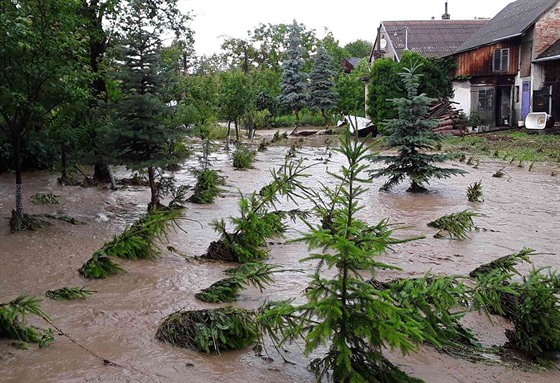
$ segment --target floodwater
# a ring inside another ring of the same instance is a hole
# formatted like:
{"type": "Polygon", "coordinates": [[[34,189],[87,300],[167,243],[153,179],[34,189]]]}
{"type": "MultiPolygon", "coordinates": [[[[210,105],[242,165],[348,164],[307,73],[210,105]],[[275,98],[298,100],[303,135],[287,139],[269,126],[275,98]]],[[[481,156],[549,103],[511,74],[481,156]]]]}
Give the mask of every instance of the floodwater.
{"type": "MultiPolygon", "coordinates": [[[[28,213],[61,213],[83,221],[86,225],[72,225],[59,221],[41,231],[10,234],[7,217],[13,207],[14,179],[8,175],[0,176],[0,301],[5,303],[22,293],[40,295],[48,290],[69,286],[87,286],[97,292],[86,300],[59,302],[46,299],[42,305],[55,324],[82,346],[119,365],[107,365],[63,336],[55,335],[55,343],[44,349],[18,350],[7,341],[0,342],[0,367],[2,382],[194,382],[198,383],[223,382],[315,382],[307,366],[309,362],[298,345],[288,346],[286,356],[292,363],[285,363],[271,347],[267,347],[271,358],[262,358],[249,349],[213,356],[169,346],[153,338],[159,323],[169,314],[180,309],[200,309],[214,306],[196,300],[193,294],[222,278],[227,264],[195,260],[217,236],[209,225],[214,219],[236,214],[238,194],[258,190],[270,180],[269,169],[284,163],[287,146],[273,146],[258,155],[254,170],[233,171],[227,153],[221,150],[216,153],[214,166],[226,175],[228,186],[224,195],[211,205],[189,205],[180,224],[183,231],[171,232],[158,260],[121,261],[127,272],[104,280],[84,280],[76,271],[96,250],[144,212],[149,199],[147,187],[122,187],[116,191],[100,188],[61,187],[56,182],[56,175],[45,172],[24,174],[24,196],[28,213]],[[60,205],[33,205],[28,199],[37,192],[52,192],[60,197],[60,205]]],[[[470,171],[466,176],[431,182],[429,195],[410,195],[405,192],[407,185],[401,185],[391,192],[377,192],[383,180],[375,180],[363,197],[365,207],[360,217],[373,224],[386,217],[408,228],[397,232],[399,237],[426,235],[425,239],[396,246],[381,259],[402,268],[402,272],[384,272],[381,277],[420,276],[428,272],[465,275],[478,265],[528,246],[544,254],[533,257],[536,267],[547,266],[560,270],[560,177],[551,177],[552,167],[537,164],[532,171],[490,159],[482,159],[479,170],[455,161],[448,165],[470,171]],[[435,231],[425,224],[443,215],[471,208],[484,215],[475,221],[484,231],[474,232],[464,241],[432,238],[435,231]],[[482,179],[485,202],[467,203],[465,192],[468,185],[482,179]],[[492,179],[492,174],[504,166],[509,177],[492,179]]],[[[560,366],[548,371],[526,372],[508,367],[476,364],[423,348],[419,352],[406,356],[388,351],[389,358],[405,371],[428,382],[444,383],[491,382],[543,382],[560,381],[560,366]]],[[[277,274],[275,285],[261,293],[251,288],[241,293],[237,306],[253,308],[268,300],[300,298],[313,267],[298,262],[309,253],[304,245],[285,241],[297,237],[304,226],[297,222],[283,239],[272,239],[270,262],[292,269],[301,268],[305,273],[289,272],[277,274]]],[[[320,182],[334,184],[325,171],[336,171],[344,160],[335,152],[330,159],[323,144],[326,136],[307,139],[295,158],[304,158],[305,164],[320,163],[307,171],[313,176],[305,180],[309,186],[317,188],[320,182]]],[[[465,319],[485,345],[502,344],[508,323],[500,318],[491,323],[483,317],[470,313],[465,319]]],[[[179,184],[195,185],[188,168],[198,165],[194,156],[175,175],[179,184]]],[[[118,178],[130,175],[123,169],[117,169],[118,178]]],[[[34,325],[47,326],[39,320],[32,319],[34,325]]],[[[310,206],[303,200],[301,208],[310,206]]]]}

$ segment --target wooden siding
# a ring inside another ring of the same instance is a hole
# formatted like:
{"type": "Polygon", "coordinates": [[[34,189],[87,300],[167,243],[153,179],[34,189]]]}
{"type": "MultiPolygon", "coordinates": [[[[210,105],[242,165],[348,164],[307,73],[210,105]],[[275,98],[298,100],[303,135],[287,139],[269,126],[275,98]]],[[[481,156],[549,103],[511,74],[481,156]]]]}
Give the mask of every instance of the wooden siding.
{"type": "Polygon", "coordinates": [[[543,63],[543,65],[545,73],[545,82],[549,83],[556,82],[560,82],[560,60],[553,60],[555,61],[551,61],[543,63]]]}
{"type": "Polygon", "coordinates": [[[519,70],[519,43],[507,41],[488,46],[481,47],[474,50],[461,53],[457,55],[457,61],[458,67],[456,76],[481,76],[504,75],[516,75],[519,70]],[[505,48],[509,48],[509,68],[508,72],[496,73],[493,72],[493,63],[494,51],[497,49],[503,49],[505,48]]]}

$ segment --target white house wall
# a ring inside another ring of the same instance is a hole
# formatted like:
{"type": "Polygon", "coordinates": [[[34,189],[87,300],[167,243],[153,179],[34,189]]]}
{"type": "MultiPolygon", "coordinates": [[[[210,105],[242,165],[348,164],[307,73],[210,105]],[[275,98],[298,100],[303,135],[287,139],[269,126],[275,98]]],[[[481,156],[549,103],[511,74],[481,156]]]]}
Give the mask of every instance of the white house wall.
{"type": "Polygon", "coordinates": [[[470,115],[471,111],[471,86],[469,81],[453,81],[454,97],[450,100],[459,104],[454,106],[458,109],[462,109],[466,115],[470,115]]]}

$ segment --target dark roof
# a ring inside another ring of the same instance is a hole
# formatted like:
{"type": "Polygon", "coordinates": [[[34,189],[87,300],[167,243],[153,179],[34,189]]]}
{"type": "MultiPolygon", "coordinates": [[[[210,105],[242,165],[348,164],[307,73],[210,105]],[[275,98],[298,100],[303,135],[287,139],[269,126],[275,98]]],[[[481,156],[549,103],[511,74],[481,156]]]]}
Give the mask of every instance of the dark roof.
{"type": "Polygon", "coordinates": [[[346,58],[346,59],[354,68],[358,66],[362,59],[358,57],[353,57],[351,58],[346,58]]]}
{"type": "Polygon", "coordinates": [[[540,55],[537,58],[537,60],[547,61],[547,59],[551,59],[553,58],[560,59],[560,48],[560,39],[559,39],[540,55]]]}
{"type": "Polygon", "coordinates": [[[470,36],[482,27],[489,20],[426,20],[422,21],[386,21],[382,23],[399,58],[405,50],[406,36],[408,30],[408,50],[418,53],[426,57],[442,57],[451,54],[470,36]]]}
{"type": "Polygon", "coordinates": [[[554,5],[557,3],[557,0],[519,0],[509,4],[485,25],[464,42],[454,53],[458,53],[474,49],[481,46],[488,45],[501,40],[520,35],[526,31],[545,13],[554,5]]]}

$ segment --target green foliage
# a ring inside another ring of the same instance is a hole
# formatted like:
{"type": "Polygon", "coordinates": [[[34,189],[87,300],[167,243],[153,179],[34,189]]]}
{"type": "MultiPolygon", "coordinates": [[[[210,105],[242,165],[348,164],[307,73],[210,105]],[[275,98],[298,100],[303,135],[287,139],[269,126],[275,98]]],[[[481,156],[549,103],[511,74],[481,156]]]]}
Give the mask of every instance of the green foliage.
{"type": "Polygon", "coordinates": [[[515,275],[522,275],[515,267],[520,262],[532,263],[529,256],[538,254],[532,249],[524,248],[520,251],[497,259],[487,264],[482,265],[471,272],[470,276],[474,277],[479,281],[494,275],[502,279],[501,285],[506,286],[507,290],[499,292],[498,299],[482,303],[487,306],[487,310],[504,316],[510,320],[514,326],[513,330],[506,330],[506,336],[509,342],[506,346],[516,349],[532,359],[550,358],[553,353],[560,351],[560,278],[556,272],[552,272],[549,268],[533,269],[528,276],[523,276],[521,281],[511,278],[515,275]]]}
{"type": "Polygon", "coordinates": [[[118,264],[112,261],[109,257],[98,250],[92,256],[78,271],[84,278],[91,279],[104,279],[109,276],[118,274],[124,272],[124,269],[118,264]]]}
{"type": "Polygon", "coordinates": [[[239,170],[243,170],[251,168],[255,157],[256,153],[246,145],[241,144],[236,146],[236,148],[233,154],[233,167],[239,170]]]}
{"type": "Polygon", "coordinates": [[[334,89],[335,85],[334,79],[336,72],[334,71],[332,59],[328,52],[324,48],[320,47],[317,52],[316,56],[313,63],[313,68],[310,75],[309,92],[309,104],[310,108],[320,111],[324,119],[325,124],[328,123],[328,117],[326,112],[335,108],[337,99],[337,95],[334,89]]]}
{"type": "Polygon", "coordinates": [[[302,30],[301,26],[294,21],[290,28],[290,33],[286,53],[287,59],[282,63],[283,75],[281,86],[282,90],[280,97],[280,102],[296,113],[296,119],[299,123],[299,112],[307,103],[307,76],[304,70],[305,61],[302,57],[303,53],[301,36],[302,30]]]}
{"type": "Polygon", "coordinates": [[[549,357],[560,350],[560,301],[559,297],[560,291],[560,277],[549,270],[546,274],[539,270],[532,270],[528,277],[524,277],[521,284],[512,283],[512,287],[517,295],[513,297],[513,301],[510,318],[514,326],[514,330],[507,330],[506,335],[509,341],[509,345],[534,359],[549,357]]]}
{"type": "Polygon", "coordinates": [[[235,122],[236,127],[240,120],[243,116],[254,111],[257,96],[256,91],[253,85],[253,78],[239,70],[222,73],[219,91],[219,96],[220,114],[222,118],[229,122],[235,122]]]}
{"type": "Polygon", "coordinates": [[[204,302],[219,303],[231,302],[235,300],[240,290],[246,285],[250,284],[258,288],[262,291],[265,286],[272,283],[272,274],[277,272],[281,269],[277,266],[256,262],[244,264],[240,266],[226,271],[229,277],[221,280],[204,289],[195,295],[196,298],[204,302]]]}
{"type": "MultiPolygon", "coordinates": [[[[336,87],[336,91],[338,95],[338,110],[344,112],[344,114],[366,117],[364,113],[365,105],[364,89],[365,85],[363,79],[374,75],[369,73],[370,71],[367,60],[362,60],[358,66],[348,74],[344,73],[340,74],[337,80],[336,87]]],[[[379,97],[376,89],[373,94],[379,97]]],[[[396,86],[397,82],[392,86],[396,86]]]]}
{"type": "Polygon", "coordinates": [[[113,240],[105,244],[100,251],[105,255],[128,259],[132,260],[156,258],[159,252],[155,242],[164,238],[168,229],[175,225],[177,220],[182,214],[182,210],[169,209],[171,210],[160,210],[152,211],[141,218],[119,235],[114,237],[113,240]]]}
{"type": "Polygon", "coordinates": [[[520,132],[500,132],[496,134],[475,135],[471,136],[459,137],[447,136],[443,138],[442,142],[444,150],[450,152],[462,151],[474,154],[481,154],[488,155],[497,150],[504,155],[519,161],[534,162],[560,162],[560,153],[557,148],[560,144],[560,136],[549,134],[541,134],[537,135],[520,132]]]}
{"type": "MultiPolygon", "coordinates": [[[[288,302],[273,303],[264,309],[259,321],[265,330],[279,343],[304,337],[306,354],[314,353],[320,347],[327,346],[326,354],[311,364],[319,381],[330,374],[333,381],[378,382],[395,382],[418,381],[408,377],[381,354],[382,347],[396,348],[405,353],[415,349],[417,344],[430,339],[430,334],[423,332],[423,326],[416,319],[410,309],[400,307],[388,291],[378,289],[364,279],[364,274],[395,268],[376,259],[390,244],[390,230],[372,230],[372,226],[355,217],[362,208],[358,201],[366,190],[361,183],[369,181],[362,175],[368,168],[366,160],[371,147],[362,142],[353,140],[348,132],[336,149],[347,158],[348,164],[342,167],[341,172],[330,174],[341,183],[336,189],[323,188],[324,204],[318,203],[319,206],[333,206],[328,225],[307,222],[310,232],[304,235],[301,240],[308,244],[311,250],[318,249],[301,261],[312,262],[318,265],[309,285],[304,291],[308,302],[297,307],[288,302]]],[[[324,215],[325,210],[321,208],[318,213],[324,215]]]]}
{"type": "Polygon", "coordinates": [[[428,274],[422,278],[394,280],[386,284],[394,300],[403,308],[409,309],[417,322],[421,324],[423,333],[429,334],[432,344],[438,348],[447,347],[455,347],[461,345],[480,347],[472,332],[461,325],[460,320],[464,315],[464,311],[457,310],[458,307],[468,307],[470,288],[454,277],[444,276],[433,276],[428,274]]]}
{"type": "Polygon", "coordinates": [[[165,238],[167,230],[176,224],[176,220],[182,215],[182,209],[166,209],[164,210],[152,210],[129,227],[122,233],[103,245],[103,247],[95,252],[92,256],[79,270],[80,274],[86,278],[91,279],[103,279],[107,277],[124,271],[121,266],[113,262],[109,257],[118,257],[132,260],[156,258],[159,252],[156,242],[165,238]]]}
{"type": "Polygon", "coordinates": [[[280,236],[287,230],[282,220],[302,213],[298,211],[291,212],[271,211],[280,200],[280,197],[284,197],[294,202],[301,191],[306,189],[302,180],[308,176],[304,172],[308,167],[303,166],[301,161],[296,163],[288,162],[278,169],[271,169],[272,181],[261,189],[259,193],[254,192],[249,195],[242,195],[239,201],[240,216],[228,218],[233,227],[232,231],[227,231],[225,219],[215,220],[212,224],[215,230],[221,236],[219,240],[210,244],[205,257],[243,263],[253,262],[264,259],[269,255],[266,249],[266,239],[280,236]]]}
{"type": "Polygon", "coordinates": [[[347,52],[349,57],[368,58],[372,50],[372,45],[370,42],[363,40],[359,39],[345,45],[344,48],[347,52]]]}
{"type": "Polygon", "coordinates": [[[59,204],[58,196],[52,193],[37,193],[31,197],[31,201],[36,204],[59,204]]]}
{"type": "Polygon", "coordinates": [[[437,121],[431,120],[426,117],[432,100],[424,94],[418,94],[421,75],[417,73],[420,64],[415,64],[406,69],[400,75],[407,91],[407,97],[390,100],[398,113],[398,117],[387,121],[384,130],[389,136],[387,140],[388,145],[398,150],[398,156],[378,155],[371,159],[376,162],[384,162],[388,166],[371,172],[374,177],[388,176],[389,178],[381,190],[387,190],[400,183],[407,177],[411,180],[410,192],[421,192],[426,191],[425,185],[432,178],[447,178],[453,175],[464,174],[463,170],[451,168],[441,168],[434,165],[434,163],[443,163],[455,156],[447,154],[430,154],[425,151],[433,150],[442,136],[432,131],[437,125],[437,121]]]}
{"type": "Polygon", "coordinates": [[[471,271],[469,275],[474,278],[478,277],[479,275],[488,274],[494,271],[498,271],[505,274],[516,273],[514,274],[519,274],[515,267],[520,261],[530,263],[532,263],[529,256],[536,255],[535,251],[530,248],[523,248],[521,251],[508,255],[498,258],[486,264],[479,266],[475,270],[471,271]]]}
{"type": "Polygon", "coordinates": [[[40,307],[41,300],[36,297],[22,295],[7,303],[0,304],[0,338],[5,338],[17,340],[23,342],[27,342],[38,343],[41,348],[55,340],[52,335],[52,330],[43,330],[36,327],[27,325],[25,319],[26,315],[33,315],[50,320],[48,316],[40,307]]]}
{"type": "Polygon", "coordinates": [[[251,311],[230,307],[209,310],[189,311],[181,311],[170,314],[159,327],[156,334],[156,338],[172,345],[209,353],[219,354],[221,351],[242,349],[257,343],[259,336],[258,327],[254,320],[256,316],[251,311]]]}
{"type": "Polygon", "coordinates": [[[454,238],[462,240],[468,237],[466,233],[477,228],[472,218],[477,217],[481,215],[470,210],[466,210],[461,212],[448,214],[428,223],[429,227],[435,228],[441,230],[434,236],[441,239],[446,231],[450,238],[454,238]]]}
{"type": "Polygon", "coordinates": [[[45,292],[45,296],[51,299],[59,301],[64,301],[78,299],[84,299],[92,295],[95,291],[87,289],[86,287],[64,287],[59,289],[53,290],[49,290],[45,292]]]}
{"type": "Polygon", "coordinates": [[[483,200],[483,191],[481,181],[478,181],[468,186],[467,191],[467,198],[469,202],[482,202],[483,200]]]}
{"type": "Polygon", "coordinates": [[[423,93],[432,98],[448,98],[453,96],[452,78],[455,71],[456,64],[453,58],[435,59],[428,59],[415,52],[404,52],[399,63],[391,59],[381,59],[374,62],[371,69],[370,81],[371,85],[368,102],[368,111],[374,123],[378,124],[388,119],[397,118],[397,113],[392,107],[390,100],[406,97],[407,88],[402,86],[399,81],[399,74],[414,66],[418,66],[416,73],[422,75],[418,81],[418,95],[423,93]]]}
{"type": "Polygon", "coordinates": [[[194,189],[194,194],[189,198],[189,202],[200,204],[208,204],[213,203],[216,197],[219,196],[222,190],[219,186],[223,183],[219,175],[217,170],[209,169],[194,172],[197,179],[197,182],[194,189]]]}

